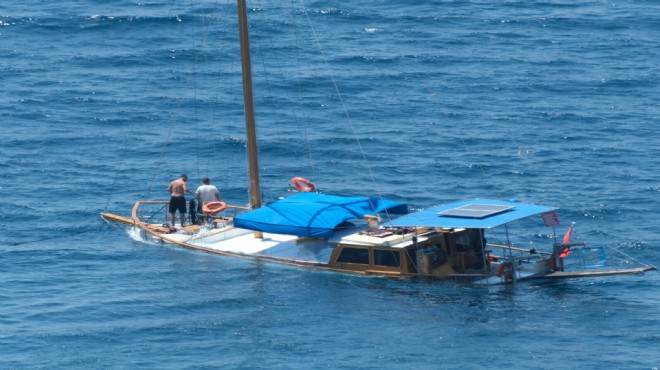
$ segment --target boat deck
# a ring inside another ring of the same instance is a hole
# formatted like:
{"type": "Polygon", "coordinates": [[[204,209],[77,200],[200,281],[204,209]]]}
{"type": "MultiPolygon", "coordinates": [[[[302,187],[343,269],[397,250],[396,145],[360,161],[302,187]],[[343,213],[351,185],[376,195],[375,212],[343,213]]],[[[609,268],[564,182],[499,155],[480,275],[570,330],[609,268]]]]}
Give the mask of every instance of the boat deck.
{"type": "Polygon", "coordinates": [[[260,256],[270,258],[288,260],[293,262],[315,264],[327,264],[330,259],[334,246],[325,239],[321,238],[303,238],[292,235],[265,233],[259,238],[255,237],[255,233],[251,230],[229,227],[214,229],[207,229],[203,228],[193,233],[186,232],[159,235],[163,240],[173,243],[182,243],[192,247],[206,250],[212,252],[230,253],[251,256],[260,256]]]}

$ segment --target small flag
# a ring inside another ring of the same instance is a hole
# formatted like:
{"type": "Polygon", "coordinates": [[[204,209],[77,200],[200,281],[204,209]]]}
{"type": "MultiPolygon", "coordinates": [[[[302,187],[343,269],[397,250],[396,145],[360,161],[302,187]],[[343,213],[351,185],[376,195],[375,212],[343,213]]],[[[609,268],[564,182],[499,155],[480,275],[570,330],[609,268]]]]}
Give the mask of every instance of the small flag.
{"type": "Polygon", "coordinates": [[[553,211],[549,211],[541,214],[542,218],[544,222],[545,226],[554,226],[560,223],[557,216],[555,212],[553,211]]]}
{"type": "Polygon", "coordinates": [[[574,225],[574,223],[573,222],[567,231],[563,239],[563,243],[570,243],[570,240],[571,238],[574,225]]]}
{"type": "MultiPolygon", "coordinates": [[[[574,223],[573,222],[567,231],[563,239],[563,243],[566,244],[570,243],[571,238],[574,225],[574,223]]],[[[563,250],[559,256],[560,258],[564,258],[568,256],[570,253],[570,247],[568,246],[563,248],[563,250]]]]}

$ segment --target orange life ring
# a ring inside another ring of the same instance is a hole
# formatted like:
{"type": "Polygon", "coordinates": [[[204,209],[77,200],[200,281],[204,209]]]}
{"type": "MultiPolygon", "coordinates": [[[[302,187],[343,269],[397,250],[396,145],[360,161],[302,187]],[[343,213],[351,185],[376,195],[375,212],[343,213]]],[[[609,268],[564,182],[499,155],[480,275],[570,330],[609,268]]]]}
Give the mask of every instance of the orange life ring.
{"type": "Polygon", "coordinates": [[[510,262],[505,262],[500,264],[496,273],[496,276],[500,277],[504,276],[504,280],[507,284],[508,283],[513,281],[513,264],[510,262]]]}
{"type": "Polygon", "coordinates": [[[225,202],[219,201],[216,201],[205,204],[202,208],[202,212],[207,215],[215,215],[223,211],[227,208],[227,204],[225,202]]]}
{"type": "Polygon", "coordinates": [[[315,184],[310,181],[304,178],[300,177],[295,177],[289,181],[294,185],[297,189],[302,192],[311,192],[315,191],[315,184]]]}

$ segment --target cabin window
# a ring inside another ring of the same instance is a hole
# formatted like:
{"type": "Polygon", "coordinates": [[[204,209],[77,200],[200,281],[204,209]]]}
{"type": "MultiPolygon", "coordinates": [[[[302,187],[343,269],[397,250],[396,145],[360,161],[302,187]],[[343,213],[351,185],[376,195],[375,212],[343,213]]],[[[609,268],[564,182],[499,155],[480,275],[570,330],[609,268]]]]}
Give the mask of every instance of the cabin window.
{"type": "Polygon", "coordinates": [[[365,248],[356,248],[344,247],[341,252],[337,260],[338,263],[348,263],[365,264],[369,264],[369,250],[365,248]]]}
{"type": "Polygon", "coordinates": [[[401,256],[399,251],[385,250],[374,250],[374,265],[386,266],[393,267],[400,267],[401,256]]]}
{"type": "Polygon", "coordinates": [[[455,238],[455,243],[458,251],[465,251],[469,248],[470,244],[470,237],[468,233],[464,233],[460,234],[457,234],[455,238]]]}

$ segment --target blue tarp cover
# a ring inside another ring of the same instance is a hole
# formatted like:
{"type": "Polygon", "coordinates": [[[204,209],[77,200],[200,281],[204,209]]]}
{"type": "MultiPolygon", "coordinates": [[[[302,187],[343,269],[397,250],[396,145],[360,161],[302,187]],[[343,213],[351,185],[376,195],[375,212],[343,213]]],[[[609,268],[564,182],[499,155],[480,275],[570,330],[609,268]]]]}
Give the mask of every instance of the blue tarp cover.
{"type": "Polygon", "coordinates": [[[421,211],[412,213],[393,220],[390,224],[393,226],[412,227],[435,227],[458,228],[475,228],[488,229],[520,219],[534,215],[554,210],[556,208],[550,207],[533,205],[514,202],[509,202],[494,200],[486,200],[478,199],[452,203],[434,207],[421,211]],[[481,205],[514,206],[511,209],[485,217],[463,217],[446,215],[442,215],[441,213],[471,204],[476,206],[481,205]]]}
{"type": "Polygon", "coordinates": [[[290,197],[268,204],[262,207],[236,217],[233,222],[235,227],[265,232],[303,236],[328,237],[332,236],[335,227],[347,220],[364,218],[363,216],[387,211],[393,213],[399,214],[407,212],[407,205],[395,201],[364,197],[345,197],[315,193],[300,193],[290,197]]]}

